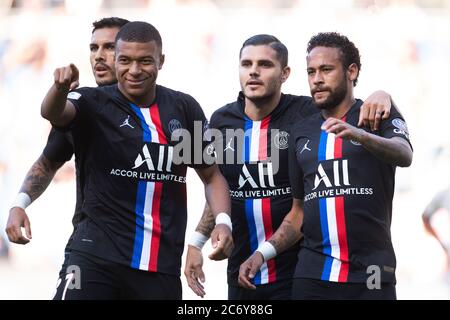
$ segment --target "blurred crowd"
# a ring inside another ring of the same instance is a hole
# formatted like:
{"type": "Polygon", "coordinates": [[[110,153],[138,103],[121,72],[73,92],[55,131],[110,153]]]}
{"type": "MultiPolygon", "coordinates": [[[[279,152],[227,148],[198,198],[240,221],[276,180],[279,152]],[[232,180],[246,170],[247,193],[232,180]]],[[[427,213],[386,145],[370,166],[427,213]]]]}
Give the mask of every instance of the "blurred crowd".
{"type": "MultiPolygon", "coordinates": [[[[4,228],[10,206],[29,168],[42,152],[50,128],[49,123],[40,117],[40,104],[52,81],[53,69],[73,62],[79,67],[81,86],[95,86],[89,64],[89,43],[93,21],[105,16],[117,16],[132,20],[143,20],[153,24],[161,31],[166,62],[159,76],[160,84],[191,94],[200,102],[208,117],[216,109],[236,98],[239,88],[237,73],[239,48],[245,39],[257,33],[273,34],[286,44],[290,52],[291,77],[284,87],[284,93],[309,95],[305,69],[305,54],[307,41],[312,35],[322,31],[337,31],[349,37],[360,50],[362,62],[360,80],[356,89],[356,97],[364,99],[374,90],[382,89],[390,93],[408,122],[415,153],[412,168],[397,171],[397,186],[394,204],[392,234],[398,262],[398,295],[399,299],[450,298],[449,291],[440,287],[441,266],[434,261],[442,261],[440,247],[424,231],[420,220],[423,209],[435,193],[450,182],[450,139],[446,121],[450,115],[449,103],[446,94],[449,88],[450,60],[450,0],[444,0],[344,0],[340,1],[322,0],[105,0],[76,1],[72,0],[0,0],[0,199],[0,254],[6,262],[0,261],[0,298],[48,298],[47,288],[30,295],[8,295],[5,283],[12,283],[20,287],[21,280],[14,270],[23,272],[49,271],[55,281],[64,246],[71,230],[70,221],[74,208],[75,189],[73,164],[67,164],[57,176],[48,191],[28,209],[35,234],[30,248],[8,245],[4,238],[4,228]],[[33,271],[22,266],[34,258],[33,271]],[[435,280],[434,289],[424,290],[435,280]]],[[[200,201],[190,201],[188,229],[192,230],[201,213],[200,201]]],[[[220,263],[220,284],[225,288],[225,267],[220,263]]],[[[198,183],[199,190],[193,190],[201,201],[202,191],[198,183]]],[[[52,288],[54,282],[41,284],[52,288]]]]}

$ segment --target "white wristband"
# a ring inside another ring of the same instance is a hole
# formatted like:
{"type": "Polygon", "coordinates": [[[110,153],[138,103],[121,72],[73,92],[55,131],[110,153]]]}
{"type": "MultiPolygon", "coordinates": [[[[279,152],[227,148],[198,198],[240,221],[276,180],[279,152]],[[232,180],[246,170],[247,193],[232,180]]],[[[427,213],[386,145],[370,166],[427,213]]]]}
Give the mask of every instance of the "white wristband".
{"type": "Polygon", "coordinates": [[[21,192],[16,196],[16,197],[12,205],[12,209],[14,207],[19,207],[25,210],[31,203],[32,201],[28,194],[21,192]]]}
{"type": "Polygon", "coordinates": [[[256,251],[260,252],[263,255],[264,261],[267,261],[275,257],[277,254],[275,247],[270,243],[270,242],[266,241],[260,245],[259,246],[256,251]]]}
{"type": "Polygon", "coordinates": [[[189,245],[193,246],[201,250],[208,239],[208,237],[197,231],[196,230],[188,242],[188,246],[189,245]]]}
{"type": "Polygon", "coordinates": [[[230,229],[232,232],[232,224],[230,216],[226,213],[222,212],[216,216],[215,221],[216,225],[219,224],[223,224],[227,225],[230,229]]]}

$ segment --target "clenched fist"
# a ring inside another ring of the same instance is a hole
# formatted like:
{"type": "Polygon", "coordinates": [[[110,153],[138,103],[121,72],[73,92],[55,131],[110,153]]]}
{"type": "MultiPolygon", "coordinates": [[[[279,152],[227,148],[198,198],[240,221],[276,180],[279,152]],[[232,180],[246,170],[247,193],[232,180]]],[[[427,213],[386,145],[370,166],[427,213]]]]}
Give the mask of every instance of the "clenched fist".
{"type": "Polygon", "coordinates": [[[74,64],[70,64],[70,65],[65,67],[57,68],[54,73],[54,81],[55,85],[58,90],[67,91],[73,90],[78,87],[79,83],[79,72],[77,68],[74,64]]]}

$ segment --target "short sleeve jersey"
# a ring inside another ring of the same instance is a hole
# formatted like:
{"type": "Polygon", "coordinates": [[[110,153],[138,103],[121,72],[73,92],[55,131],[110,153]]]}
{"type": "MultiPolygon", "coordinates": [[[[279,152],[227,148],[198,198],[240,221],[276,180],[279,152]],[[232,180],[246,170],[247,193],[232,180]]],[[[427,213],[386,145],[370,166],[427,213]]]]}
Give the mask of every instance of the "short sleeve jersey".
{"type": "Polygon", "coordinates": [[[101,258],[129,266],[135,269],[179,275],[180,271],[187,217],[186,190],[186,171],[188,166],[201,168],[206,166],[201,159],[195,163],[191,152],[195,144],[203,149],[203,131],[206,121],[203,111],[197,102],[189,95],[160,86],[156,87],[156,101],[148,107],[139,107],[129,102],[118,89],[116,85],[97,88],[81,88],[70,93],[68,97],[77,109],[77,114],[71,129],[76,149],[85,156],[85,169],[83,173],[85,182],[82,212],[87,217],[78,226],[71,245],[71,249],[93,254],[101,258]],[[178,129],[184,129],[187,134],[179,141],[172,141],[171,134],[178,129]]]}
{"type": "MultiPolygon", "coordinates": [[[[261,243],[269,239],[279,226],[292,207],[292,199],[287,166],[288,160],[288,155],[287,151],[291,125],[317,111],[310,103],[311,99],[307,97],[301,97],[283,94],[278,105],[270,115],[260,121],[252,121],[244,113],[245,104],[244,97],[241,92],[236,102],[231,103],[217,110],[211,117],[210,127],[219,130],[222,138],[215,145],[216,154],[220,169],[229,184],[232,205],[231,216],[233,227],[234,249],[229,259],[228,266],[228,283],[237,287],[237,282],[240,264],[244,262],[258,247],[261,243]]],[[[276,281],[291,278],[296,264],[296,255],[299,248],[297,244],[275,258],[265,262],[253,280],[256,285],[272,283],[276,281]]]]}
{"type": "MultiPolygon", "coordinates": [[[[394,189],[395,166],[383,162],[355,141],[336,138],[335,134],[328,134],[320,129],[324,119],[321,114],[316,114],[296,126],[293,130],[289,157],[291,182],[294,198],[304,199],[304,216],[302,230],[304,237],[303,248],[299,251],[298,262],[295,274],[296,278],[320,279],[325,281],[363,283],[374,271],[368,267],[379,268],[382,282],[395,283],[396,260],[391,240],[390,230],[394,189]]],[[[393,107],[389,118],[381,122],[379,136],[386,138],[399,137],[409,141],[408,129],[400,114],[393,107]]],[[[359,111],[362,101],[358,100],[342,119],[356,128],[358,121],[359,111]]]]}

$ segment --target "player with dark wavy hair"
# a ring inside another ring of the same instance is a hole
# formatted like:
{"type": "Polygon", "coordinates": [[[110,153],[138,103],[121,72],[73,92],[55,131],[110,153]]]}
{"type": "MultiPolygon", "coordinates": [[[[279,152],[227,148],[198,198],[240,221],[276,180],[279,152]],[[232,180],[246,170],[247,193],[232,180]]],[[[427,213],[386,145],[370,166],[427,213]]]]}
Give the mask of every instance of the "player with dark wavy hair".
{"type": "MultiPolygon", "coordinates": [[[[354,44],[345,36],[335,32],[328,32],[326,33],[320,33],[316,36],[312,37],[308,43],[307,49],[307,53],[309,53],[316,47],[320,46],[334,48],[338,48],[341,56],[341,62],[344,69],[348,68],[353,62],[358,68],[359,72],[361,71],[361,64],[359,51],[354,44]]],[[[359,73],[356,77],[353,81],[354,88],[357,85],[359,73]]]]}
{"type": "MultiPolygon", "coordinates": [[[[407,167],[412,163],[412,149],[406,124],[397,110],[392,108],[390,117],[381,123],[379,131],[371,132],[357,127],[362,101],[353,97],[353,89],[359,74],[359,52],[347,38],[336,33],[321,33],[311,39],[308,46],[307,65],[308,80],[313,101],[320,112],[297,123],[291,130],[289,153],[289,175],[293,199],[292,208],[276,232],[263,244],[277,255],[288,249],[303,235],[303,239],[294,276],[292,294],[292,299],[396,299],[395,280],[396,259],[392,244],[390,230],[396,166],[407,167]]],[[[252,288],[251,281],[264,261],[263,253],[257,252],[241,265],[238,282],[245,288],[252,288]]]]}
{"type": "MultiPolygon", "coordinates": [[[[291,128],[298,122],[319,111],[313,106],[311,97],[290,95],[281,92],[282,84],[289,78],[288,50],[284,44],[272,35],[260,34],[251,37],[244,42],[239,53],[239,73],[241,90],[236,101],[228,104],[214,112],[211,118],[210,127],[221,131],[223,135],[223,148],[216,151],[224,153],[223,158],[227,160],[219,165],[230,187],[231,197],[234,248],[228,262],[228,298],[234,300],[273,299],[287,299],[291,298],[292,278],[296,263],[296,256],[300,245],[296,244],[272,260],[264,244],[279,227],[292,206],[292,197],[289,179],[288,160],[288,143],[291,133],[291,128]],[[265,261],[252,280],[251,289],[238,286],[239,267],[255,250],[267,255],[265,261]],[[241,130],[245,131],[245,135],[240,137],[227,138],[226,130],[236,131],[241,130]],[[242,145],[242,153],[238,145],[242,145]]],[[[214,222],[207,207],[193,237],[190,241],[186,261],[185,275],[191,289],[200,296],[204,296],[205,290],[200,280],[204,280],[202,265],[201,247],[211,232],[214,222]]],[[[364,109],[373,110],[372,117],[379,106],[379,111],[390,109],[390,96],[383,92],[372,95],[367,99],[364,109]]],[[[218,260],[230,255],[224,245],[220,242],[210,257],[218,260]]]]}
{"type": "MultiPolygon", "coordinates": [[[[76,180],[76,202],[75,211],[72,223],[75,230],[82,216],[81,209],[83,198],[83,182],[81,173],[84,165],[84,159],[74,149],[73,140],[71,134],[62,132],[52,128],[46,145],[41,156],[37,159],[28,172],[21,187],[20,191],[10,211],[6,231],[11,242],[22,244],[27,244],[31,239],[32,233],[29,219],[25,211],[26,207],[38,198],[47,188],[58,170],[66,162],[70,160],[75,152],[76,180]],[[25,230],[25,236],[21,233],[22,226],[25,230]]],[[[89,45],[90,53],[90,60],[92,71],[98,86],[104,86],[113,84],[117,82],[114,63],[115,37],[122,26],[130,21],[117,17],[105,17],[93,23],[91,41],[89,45]]],[[[56,297],[61,295],[61,283],[66,276],[67,261],[70,251],[71,235],[65,249],[64,260],[60,272],[57,286],[58,290],[56,297]]]]}
{"type": "MultiPolygon", "coordinates": [[[[172,139],[173,128],[169,125],[174,123],[194,137],[194,128],[198,124],[205,128],[206,119],[200,106],[192,96],[156,84],[158,74],[164,63],[161,37],[157,29],[149,23],[134,21],[122,27],[115,38],[115,65],[118,84],[105,87],[76,89],[79,77],[78,70],[73,64],[55,70],[54,81],[42,104],[41,115],[56,126],[69,129],[73,136],[75,146],[86,160],[84,175],[84,199],[82,209],[83,216],[73,237],[68,264],[79,268],[80,273],[74,272],[72,278],[68,278],[64,285],[63,299],[182,299],[180,272],[187,218],[186,173],[188,166],[193,167],[204,183],[206,198],[216,218],[217,235],[220,239],[231,238],[229,192],[227,184],[216,165],[195,161],[193,152],[191,148],[192,159],[183,155],[181,163],[175,147],[181,142],[172,139]]],[[[206,146],[206,142],[192,140],[192,145],[206,146]]]]}

